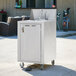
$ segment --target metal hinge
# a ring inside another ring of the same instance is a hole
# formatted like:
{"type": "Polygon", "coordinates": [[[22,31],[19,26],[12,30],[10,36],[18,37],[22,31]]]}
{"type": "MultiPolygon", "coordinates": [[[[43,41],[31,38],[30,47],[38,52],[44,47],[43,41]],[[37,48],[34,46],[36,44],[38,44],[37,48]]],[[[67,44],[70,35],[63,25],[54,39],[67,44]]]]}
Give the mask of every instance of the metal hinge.
{"type": "Polygon", "coordinates": [[[22,27],[22,32],[24,32],[24,27],[22,27]]]}

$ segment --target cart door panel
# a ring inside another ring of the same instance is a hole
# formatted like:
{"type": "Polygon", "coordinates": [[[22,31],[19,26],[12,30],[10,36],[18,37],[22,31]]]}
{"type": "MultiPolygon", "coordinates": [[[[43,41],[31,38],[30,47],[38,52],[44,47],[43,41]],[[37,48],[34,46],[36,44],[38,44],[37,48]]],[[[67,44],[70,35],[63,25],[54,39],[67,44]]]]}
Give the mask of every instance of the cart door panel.
{"type": "Polygon", "coordinates": [[[21,38],[21,60],[29,62],[27,61],[31,62],[35,62],[33,61],[37,62],[35,61],[40,62],[40,25],[26,25],[24,24],[20,26],[22,26],[21,29],[22,27],[21,38]]]}

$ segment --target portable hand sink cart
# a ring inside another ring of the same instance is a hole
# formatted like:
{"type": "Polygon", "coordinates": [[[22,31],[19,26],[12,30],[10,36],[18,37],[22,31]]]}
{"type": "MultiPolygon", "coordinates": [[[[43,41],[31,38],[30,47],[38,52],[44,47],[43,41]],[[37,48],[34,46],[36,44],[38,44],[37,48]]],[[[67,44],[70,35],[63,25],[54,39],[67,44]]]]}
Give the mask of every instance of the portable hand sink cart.
{"type": "Polygon", "coordinates": [[[54,9],[52,9],[50,10],[51,18],[50,20],[32,20],[18,21],[18,61],[21,62],[20,65],[22,69],[24,66],[24,62],[29,62],[37,64],[41,64],[41,69],[43,69],[43,65],[46,64],[50,64],[50,60],[53,66],[54,65],[56,54],[56,10],[54,9]]]}

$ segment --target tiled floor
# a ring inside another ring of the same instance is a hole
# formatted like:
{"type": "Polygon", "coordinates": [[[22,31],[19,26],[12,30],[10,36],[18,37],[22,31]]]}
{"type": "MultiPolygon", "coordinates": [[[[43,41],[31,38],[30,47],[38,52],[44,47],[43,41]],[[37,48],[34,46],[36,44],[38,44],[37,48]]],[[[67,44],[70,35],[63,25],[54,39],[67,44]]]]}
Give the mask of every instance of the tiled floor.
{"type": "MultiPolygon", "coordinates": [[[[0,76],[76,76],[76,36],[74,36],[63,38],[57,38],[56,41],[57,39],[56,45],[57,43],[56,52],[57,52],[56,59],[56,64],[55,66],[51,66],[48,68],[42,71],[38,69],[33,69],[32,71],[28,72],[25,71],[21,69],[18,62],[17,61],[17,38],[16,36],[8,37],[1,37],[0,35],[0,76]]],[[[25,67],[29,64],[25,63],[25,67]]]]}

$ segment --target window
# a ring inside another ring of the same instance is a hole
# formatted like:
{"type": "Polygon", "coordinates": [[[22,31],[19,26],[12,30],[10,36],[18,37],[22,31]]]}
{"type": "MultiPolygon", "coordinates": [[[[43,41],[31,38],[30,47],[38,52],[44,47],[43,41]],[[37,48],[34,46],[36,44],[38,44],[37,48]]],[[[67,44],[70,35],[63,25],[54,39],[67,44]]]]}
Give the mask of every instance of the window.
{"type": "Polygon", "coordinates": [[[16,0],[16,4],[15,7],[18,8],[56,8],[56,0],[16,0]]]}
{"type": "Polygon", "coordinates": [[[54,0],[54,3],[53,3],[56,7],[56,0],[54,0]]]}
{"type": "Polygon", "coordinates": [[[35,8],[35,0],[28,0],[26,1],[27,5],[27,8],[35,8]]]}

